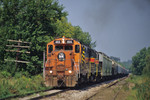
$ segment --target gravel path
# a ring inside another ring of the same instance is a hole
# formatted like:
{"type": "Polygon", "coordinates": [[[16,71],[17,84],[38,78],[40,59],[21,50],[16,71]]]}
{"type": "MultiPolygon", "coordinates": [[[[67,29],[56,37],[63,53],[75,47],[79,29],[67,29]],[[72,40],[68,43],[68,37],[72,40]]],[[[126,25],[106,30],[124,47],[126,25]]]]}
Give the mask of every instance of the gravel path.
{"type": "Polygon", "coordinates": [[[64,92],[60,94],[58,94],[54,96],[48,97],[40,100],[101,100],[99,99],[103,100],[112,100],[113,95],[114,96],[116,94],[111,94],[112,91],[111,90],[109,94],[109,91],[106,92],[105,90],[110,90],[108,89],[115,85],[117,85],[118,81],[119,80],[112,80],[110,81],[109,81],[98,84],[90,86],[89,86],[86,88],[82,89],[70,90],[66,92],[64,92]],[[110,97],[111,99],[107,98],[108,97],[110,97]],[[106,99],[104,98],[106,97],[106,99]]]}
{"type": "Polygon", "coordinates": [[[74,88],[64,90],[66,89],[62,89],[50,90],[48,91],[39,93],[22,98],[17,98],[17,100],[124,100],[126,99],[122,97],[126,97],[125,93],[121,90],[124,84],[126,84],[125,80],[124,79],[126,78],[122,78],[120,79],[112,80],[103,82],[98,84],[87,86],[89,85],[86,85],[80,88],[81,89],[74,88]]]}

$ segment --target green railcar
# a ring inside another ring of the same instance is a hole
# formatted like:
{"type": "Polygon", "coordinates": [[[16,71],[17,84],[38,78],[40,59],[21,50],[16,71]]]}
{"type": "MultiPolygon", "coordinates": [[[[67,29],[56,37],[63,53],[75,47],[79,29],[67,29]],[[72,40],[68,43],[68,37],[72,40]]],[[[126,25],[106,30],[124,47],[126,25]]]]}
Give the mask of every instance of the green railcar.
{"type": "Polygon", "coordinates": [[[100,62],[102,66],[101,67],[101,76],[103,77],[107,76],[111,76],[112,74],[112,61],[108,56],[101,52],[99,52],[99,62],[100,62]]]}

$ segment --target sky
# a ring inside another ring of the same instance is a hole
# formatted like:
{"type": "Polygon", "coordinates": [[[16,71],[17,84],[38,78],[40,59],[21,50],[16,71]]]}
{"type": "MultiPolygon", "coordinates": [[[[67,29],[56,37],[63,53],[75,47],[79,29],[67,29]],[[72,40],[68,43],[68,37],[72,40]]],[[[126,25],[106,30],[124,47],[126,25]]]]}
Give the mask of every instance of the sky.
{"type": "Polygon", "coordinates": [[[71,22],[73,26],[80,26],[84,32],[88,32],[91,36],[93,41],[96,41],[96,46],[95,50],[103,52],[109,56],[119,57],[122,61],[124,61],[131,60],[134,55],[140,50],[145,47],[149,47],[150,45],[150,0],[58,0],[60,5],[62,4],[65,8],[64,7],[64,11],[67,11],[69,15],[67,17],[69,22],[71,22]]]}

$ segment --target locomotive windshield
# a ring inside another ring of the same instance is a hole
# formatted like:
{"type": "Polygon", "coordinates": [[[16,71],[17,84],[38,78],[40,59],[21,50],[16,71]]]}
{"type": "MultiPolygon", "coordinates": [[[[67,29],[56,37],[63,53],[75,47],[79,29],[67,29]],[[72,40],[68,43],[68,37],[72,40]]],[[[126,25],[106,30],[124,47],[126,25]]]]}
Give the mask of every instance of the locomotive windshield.
{"type": "Polygon", "coordinates": [[[55,46],[55,50],[57,51],[63,49],[63,46],[55,46]]]}
{"type": "Polygon", "coordinates": [[[48,48],[48,53],[51,53],[53,50],[53,45],[49,45],[48,48]]]}
{"type": "Polygon", "coordinates": [[[73,47],[69,45],[70,46],[66,45],[64,46],[55,46],[55,51],[62,50],[60,49],[65,50],[73,50],[73,47]]]}
{"type": "Polygon", "coordinates": [[[75,53],[79,53],[80,51],[80,46],[79,45],[75,45],[75,53]]]}
{"type": "Polygon", "coordinates": [[[65,46],[65,50],[72,50],[73,49],[72,46],[65,46]]]}

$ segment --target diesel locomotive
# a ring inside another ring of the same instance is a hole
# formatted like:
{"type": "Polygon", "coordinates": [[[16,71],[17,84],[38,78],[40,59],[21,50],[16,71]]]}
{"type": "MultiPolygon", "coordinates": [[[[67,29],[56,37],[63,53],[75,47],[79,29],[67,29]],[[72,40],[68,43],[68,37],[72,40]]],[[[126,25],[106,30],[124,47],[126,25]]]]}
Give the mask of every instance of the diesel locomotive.
{"type": "Polygon", "coordinates": [[[109,79],[114,77],[123,76],[128,74],[128,71],[119,64],[112,60],[105,54],[101,52],[98,52],[82,44],[78,41],[74,39],[70,38],[67,38],[63,36],[62,38],[57,38],[47,44],[47,60],[45,64],[45,82],[46,86],[58,87],[62,86],[69,87],[73,87],[79,84],[81,84],[87,82],[91,82],[100,81],[104,79],[109,79]]]}

